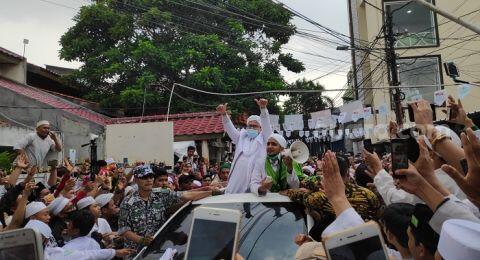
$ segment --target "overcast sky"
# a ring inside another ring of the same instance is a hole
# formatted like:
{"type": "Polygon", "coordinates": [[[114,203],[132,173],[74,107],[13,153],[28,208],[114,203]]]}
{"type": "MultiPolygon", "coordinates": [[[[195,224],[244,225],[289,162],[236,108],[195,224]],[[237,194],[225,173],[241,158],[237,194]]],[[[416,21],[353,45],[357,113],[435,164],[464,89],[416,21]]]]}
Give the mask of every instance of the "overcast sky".
{"type": "MultiPolygon", "coordinates": [[[[0,11],[0,46],[19,54],[23,54],[23,39],[29,39],[29,43],[26,47],[25,55],[30,62],[43,67],[44,64],[76,68],[81,64],[73,62],[68,62],[59,59],[58,55],[60,47],[59,40],[62,34],[66,32],[68,28],[74,25],[72,19],[82,5],[90,2],[86,0],[11,0],[3,1],[0,11]]],[[[350,57],[348,52],[336,51],[334,47],[328,46],[313,42],[304,38],[295,36],[285,47],[292,50],[284,50],[292,53],[294,57],[304,62],[307,69],[305,72],[297,74],[284,71],[282,73],[287,81],[291,82],[302,77],[313,79],[335,70],[335,72],[318,80],[322,84],[328,89],[334,89],[343,88],[346,82],[346,75],[349,68],[350,57]],[[349,63],[342,63],[328,60],[312,55],[302,54],[297,51],[313,53],[346,61],[349,63]]],[[[280,0],[280,1],[313,20],[338,32],[348,35],[347,0],[280,0]]],[[[320,29],[296,17],[293,22],[300,29],[320,31],[320,29]]],[[[337,92],[329,92],[328,96],[335,97],[337,92]]],[[[322,36],[321,32],[310,32],[322,36]]]]}

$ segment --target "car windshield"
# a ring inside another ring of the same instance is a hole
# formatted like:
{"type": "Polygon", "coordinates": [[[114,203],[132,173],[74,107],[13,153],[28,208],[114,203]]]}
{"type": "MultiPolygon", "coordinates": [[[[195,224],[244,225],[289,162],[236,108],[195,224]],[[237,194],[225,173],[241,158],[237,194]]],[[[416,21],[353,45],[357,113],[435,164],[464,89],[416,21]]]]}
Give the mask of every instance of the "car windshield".
{"type": "MultiPolygon", "coordinates": [[[[214,204],[204,204],[203,206],[219,208],[236,209],[242,211],[242,217],[239,240],[238,244],[239,252],[245,259],[293,259],[298,248],[294,242],[294,238],[296,234],[307,233],[306,217],[303,209],[291,202],[278,202],[274,203],[236,203],[214,204]]],[[[184,257],[193,215],[193,209],[200,205],[189,205],[176,215],[169,223],[156,237],[152,243],[137,259],[159,259],[168,248],[176,249],[177,253],[173,259],[183,259],[184,257]]]]}

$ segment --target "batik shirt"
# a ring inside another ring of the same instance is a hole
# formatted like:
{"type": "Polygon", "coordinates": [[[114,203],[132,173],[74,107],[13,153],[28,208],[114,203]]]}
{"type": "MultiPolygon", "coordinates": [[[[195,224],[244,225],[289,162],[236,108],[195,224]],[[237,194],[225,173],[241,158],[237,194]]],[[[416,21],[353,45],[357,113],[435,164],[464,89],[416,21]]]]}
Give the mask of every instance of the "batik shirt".
{"type": "MultiPolygon", "coordinates": [[[[119,220],[119,227],[118,232],[123,233],[130,230],[140,236],[153,236],[158,230],[167,220],[167,211],[174,205],[181,202],[182,192],[157,193],[151,192],[149,200],[147,201],[142,200],[137,191],[130,196],[126,197],[120,205],[119,220]]],[[[129,248],[139,249],[141,246],[129,240],[126,240],[125,246],[129,248]]]]}
{"type": "MultiPolygon", "coordinates": [[[[353,183],[345,183],[345,191],[347,199],[352,206],[364,220],[377,220],[380,207],[380,201],[374,193],[368,189],[353,183]]],[[[302,190],[288,190],[287,195],[290,199],[303,205],[309,210],[318,212],[322,218],[316,221],[321,222],[320,226],[325,227],[335,219],[335,213],[331,205],[323,191],[309,192],[302,190]]]]}

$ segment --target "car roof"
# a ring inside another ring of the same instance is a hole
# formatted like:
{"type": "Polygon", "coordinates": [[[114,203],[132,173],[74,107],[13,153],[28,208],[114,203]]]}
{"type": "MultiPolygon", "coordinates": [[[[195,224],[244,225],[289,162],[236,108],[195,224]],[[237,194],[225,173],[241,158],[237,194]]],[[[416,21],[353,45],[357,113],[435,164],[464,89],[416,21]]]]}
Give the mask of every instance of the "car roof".
{"type": "Polygon", "coordinates": [[[215,196],[211,196],[194,202],[192,204],[196,205],[224,203],[242,203],[246,202],[255,203],[280,203],[291,202],[288,196],[281,195],[277,193],[267,193],[266,196],[258,196],[252,193],[241,193],[237,194],[227,194],[215,196]]]}

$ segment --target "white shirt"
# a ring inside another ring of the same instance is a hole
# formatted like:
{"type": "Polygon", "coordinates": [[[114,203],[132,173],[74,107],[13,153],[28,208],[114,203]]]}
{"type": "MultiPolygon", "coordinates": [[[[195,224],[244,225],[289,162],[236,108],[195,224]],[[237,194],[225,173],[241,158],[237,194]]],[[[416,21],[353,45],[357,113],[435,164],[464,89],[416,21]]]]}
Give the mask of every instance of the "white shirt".
{"type": "MultiPolygon", "coordinates": [[[[261,185],[263,180],[265,180],[266,176],[267,176],[265,167],[265,163],[268,158],[264,157],[262,158],[257,160],[256,164],[255,165],[250,184],[250,191],[258,196],[258,189],[261,185]]],[[[287,179],[288,187],[292,189],[294,189],[299,188],[300,182],[297,175],[293,169],[291,173],[287,173],[287,179]]],[[[275,165],[271,164],[272,167],[275,172],[278,170],[280,162],[281,163],[282,163],[280,154],[279,156],[279,163],[275,165]]]]}
{"type": "Polygon", "coordinates": [[[88,250],[74,250],[66,249],[59,247],[46,247],[44,251],[44,260],[69,260],[73,259],[78,260],[109,260],[115,257],[116,251],[113,249],[88,250]]]}
{"type": "Polygon", "coordinates": [[[45,139],[40,138],[36,132],[32,133],[29,133],[14,146],[14,150],[23,149],[27,155],[30,166],[37,166],[41,167],[45,166],[44,164],[44,160],[50,151],[55,151],[55,144],[53,140],[48,135],[45,139]]]}
{"type": "Polygon", "coordinates": [[[83,236],[74,239],[70,241],[65,245],[62,248],[65,250],[76,250],[80,251],[87,250],[97,250],[101,249],[99,244],[92,238],[88,236],[83,236]]]}
{"type": "MultiPolygon", "coordinates": [[[[396,188],[393,177],[389,174],[383,169],[378,172],[374,179],[374,185],[376,186],[377,190],[382,197],[384,201],[387,206],[393,203],[406,203],[414,205],[418,203],[424,203],[420,198],[403,190],[396,188]]],[[[452,178],[445,173],[441,168],[435,170],[435,173],[440,183],[444,186],[454,195],[462,199],[466,199],[466,196],[461,190],[452,178]]]]}
{"type": "Polygon", "coordinates": [[[90,236],[91,234],[91,233],[96,231],[97,232],[103,235],[106,234],[112,233],[111,227],[110,226],[107,220],[103,218],[98,218],[97,223],[95,223],[92,229],[89,234],[90,236]]]}

